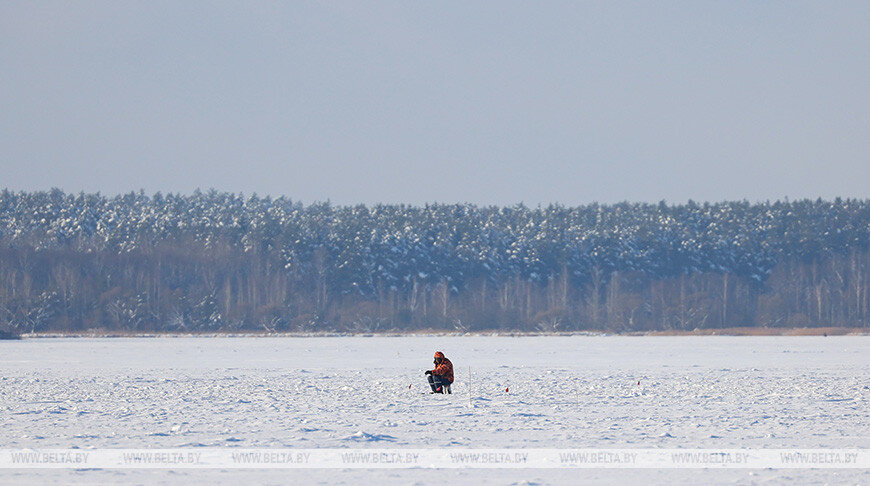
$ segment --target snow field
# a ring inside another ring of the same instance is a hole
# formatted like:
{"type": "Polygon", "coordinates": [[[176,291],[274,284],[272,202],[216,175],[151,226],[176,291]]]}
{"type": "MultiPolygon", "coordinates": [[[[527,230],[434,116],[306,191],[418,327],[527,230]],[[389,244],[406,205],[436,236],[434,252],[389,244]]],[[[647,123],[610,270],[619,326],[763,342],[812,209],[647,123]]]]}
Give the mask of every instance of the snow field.
{"type": "MultiPolygon", "coordinates": [[[[491,337],[467,337],[39,339],[0,343],[0,444],[5,448],[277,447],[318,448],[322,447],[613,448],[870,448],[870,359],[870,337],[491,337]],[[428,395],[424,374],[435,350],[442,350],[454,362],[457,380],[452,395],[428,395]]],[[[550,483],[611,481],[696,482],[700,476],[710,483],[781,482],[870,482],[867,471],[778,470],[750,471],[577,471],[551,470],[499,471],[470,469],[455,471],[194,471],[0,471],[0,483],[36,480],[169,483],[185,480],[211,482],[249,477],[264,482],[293,477],[327,483],[376,479],[384,483],[440,482],[442,477],[470,484],[550,483]]]]}

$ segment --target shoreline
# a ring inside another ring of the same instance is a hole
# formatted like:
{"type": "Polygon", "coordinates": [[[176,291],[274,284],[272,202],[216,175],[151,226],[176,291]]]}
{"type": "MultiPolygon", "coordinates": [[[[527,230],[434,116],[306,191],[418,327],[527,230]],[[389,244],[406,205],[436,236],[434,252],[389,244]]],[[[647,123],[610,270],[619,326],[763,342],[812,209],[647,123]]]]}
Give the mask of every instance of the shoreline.
{"type": "Polygon", "coordinates": [[[153,332],[145,333],[105,331],[97,330],[73,333],[52,332],[20,334],[19,339],[100,338],[182,338],[186,337],[209,338],[310,338],[337,337],[449,337],[458,336],[479,337],[538,337],[561,336],[594,336],[598,337],[617,336],[640,337],[707,336],[746,336],[751,337],[774,336],[870,336],[870,328],[825,327],[815,328],[777,328],[733,327],[718,329],[697,329],[689,331],[680,330],[615,332],[609,331],[542,332],[500,331],[455,332],[432,330],[424,330],[408,332],[387,331],[381,332],[335,332],[331,331],[317,332],[207,332],[201,333],[153,332]]]}

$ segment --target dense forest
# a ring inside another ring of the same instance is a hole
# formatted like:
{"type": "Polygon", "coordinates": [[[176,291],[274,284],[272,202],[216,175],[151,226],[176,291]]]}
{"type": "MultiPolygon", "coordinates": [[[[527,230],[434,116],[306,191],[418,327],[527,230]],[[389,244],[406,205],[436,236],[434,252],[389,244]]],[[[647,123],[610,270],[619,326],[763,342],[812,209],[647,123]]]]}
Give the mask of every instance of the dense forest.
{"type": "Polygon", "coordinates": [[[324,203],[306,205],[287,199],[198,191],[191,195],[133,193],[112,197],[62,192],[6,192],[0,193],[0,328],[18,332],[80,332],[94,329],[133,332],[204,332],[252,330],[274,332],[348,331],[357,332],[431,330],[612,331],[684,330],[738,326],[869,326],[870,319],[870,201],[857,200],[643,204],[525,207],[483,207],[467,204],[340,206],[324,203]]]}

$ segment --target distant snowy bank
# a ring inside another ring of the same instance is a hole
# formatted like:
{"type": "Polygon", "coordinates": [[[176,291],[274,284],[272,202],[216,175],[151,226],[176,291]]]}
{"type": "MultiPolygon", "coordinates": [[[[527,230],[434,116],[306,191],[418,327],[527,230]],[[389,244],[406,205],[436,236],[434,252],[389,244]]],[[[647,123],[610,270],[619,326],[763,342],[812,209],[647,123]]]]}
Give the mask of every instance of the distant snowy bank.
{"type": "Polygon", "coordinates": [[[866,336],[870,335],[870,328],[831,327],[811,328],[778,328],[734,327],[719,329],[697,329],[690,331],[671,330],[666,331],[624,332],[598,331],[559,332],[529,332],[507,331],[473,332],[451,332],[437,331],[358,333],[332,332],[297,332],[275,333],[263,332],[227,333],[125,333],[102,331],[92,331],[80,333],[28,333],[20,335],[21,338],[184,338],[188,337],[211,338],[272,338],[277,337],[300,338],[347,337],[483,337],[489,336],[496,337],[588,336],[866,336]]]}

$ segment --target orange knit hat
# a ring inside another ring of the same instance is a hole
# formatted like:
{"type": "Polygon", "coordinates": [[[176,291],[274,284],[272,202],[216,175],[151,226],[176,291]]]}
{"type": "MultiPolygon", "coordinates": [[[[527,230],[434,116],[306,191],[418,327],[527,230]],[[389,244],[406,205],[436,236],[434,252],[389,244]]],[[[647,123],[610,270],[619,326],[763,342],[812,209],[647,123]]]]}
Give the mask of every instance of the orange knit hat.
{"type": "Polygon", "coordinates": [[[434,355],[435,358],[443,358],[445,357],[443,353],[439,351],[436,351],[434,355]]]}

